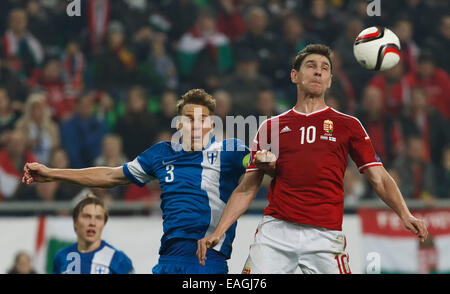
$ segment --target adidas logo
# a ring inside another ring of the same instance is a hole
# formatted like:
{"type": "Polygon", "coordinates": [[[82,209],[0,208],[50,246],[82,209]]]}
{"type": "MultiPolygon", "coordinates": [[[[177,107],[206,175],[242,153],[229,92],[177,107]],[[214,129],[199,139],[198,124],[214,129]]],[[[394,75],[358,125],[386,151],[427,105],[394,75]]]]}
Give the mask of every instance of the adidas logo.
{"type": "Polygon", "coordinates": [[[280,132],[280,134],[288,132],[289,132],[292,130],[287,126],[283,128],[280,132]]]}

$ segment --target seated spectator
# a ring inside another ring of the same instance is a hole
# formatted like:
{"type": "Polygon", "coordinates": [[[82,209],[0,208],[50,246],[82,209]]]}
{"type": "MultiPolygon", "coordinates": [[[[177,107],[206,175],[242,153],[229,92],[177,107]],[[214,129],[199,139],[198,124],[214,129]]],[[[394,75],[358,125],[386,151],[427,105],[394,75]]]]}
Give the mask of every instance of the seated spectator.
{"type": "Polygon", "coordinates": [[[425,41],[424,47],[428,49],[436,59],[436,63],[441,67],[450,75],[450,54],[448,54],[448,48],[450,48],[450,14],[446,14],[442,16],[440,22],[439,29],[431,34],[425,41]]]}
{"type": "Polygon", "coordinates": [[[149,53],[146,59],[138,65],[138,74],[137,79],[140,84],[144,85],[148,88],[157,93],[161,92],[165,89],[176,89],[178,86],[178,81],[177,70],[171,56],[166,51],[167,36],[161,32],[153,34],[149,53]]]}
{"type": "Polygon", "coordinates": [[[73,114],[76,102],[76,96],[70,96],[66,89],[66,85],[63,79],[62,65],[59,59],[53,58],[47,60],[42,70],[35,70],[30,78],[28,82],[30,89],[37,91],[46,91],[47,103],[51,107],[52,117],[57,121],[63,121],[69,119],[73,114]]]}
{"type": "Polygon", "coordinates": [[[29,96],[25,107],[25,111],[22,117],[17,121],[16,128],[20,130],[27,135],[27,142],[40,163],[48,164],[50,157],[51,150],[59,146],[60,144],[60,137],[58,125],[51,120],[50,110],[46,102],[46,97],[42,94],[36,93],[29,96]]]}
{"type": "Polygon", "coordinates": [[[436,166],[440,165],[442,159],[441,157],[444,146],[450,141],[450,130],[448,127],[448,122],[443,117],[440,112],[433,108],[429,103],[429,96],[427,90],[421,87],[416,87],[411,90],[411,103],[407,113],[403,118],[404,122],[403,125],[408,125],[418,131],[421,135],[424,141],[423,143],[424,159],[429,162],[430,161],[436,166]]]}
{"type": "Polygon", "coordinates": [[[446,119],[450,119],[450,79],[448,73],[441,69],[441,65],[435,63],[435,57],[429,52],[425,51],[419,56],[418,63],[418,68],[416,73],[411,73],[407,76],[407,80],[410,87],[423,87],[427,90],[429,99],[429,104],[437,109],[446,119]]]}
{"type": "Polygon", "coordinates": [[[275,65],[275,69],[271,74],[274,80],[274,84],[277,88],[280,87],[286,88],[291,86],[290,75],[290,69],[292,66],[292,61],[299,51],[300,51],[309,44],[321,43],[315,35],[311,34],[305,30],[301,19],[298,15],[290,14],[283,18],[281,39],[277,40],[278,45],[276,49],[277,61],[275,65]]]}
{"type": "Polygon", "coordinates": [[[442,156],[442,160],[441,164],[438,169],[438,171],[436,175],[437,191],[437,197],[445,199],[450,199],[450,144],[449,144],[443,149],[442,156]]]}
{"type": "Polygon", "coordinates": [[[356,113],[358,104],[356,100],[355,93],[355,89],[351,80],[350,79],[346,69],[344,67],[342,58],[338,52],[334,50],[332,57],[333,70],[332,68],[333,81],[328,93],[325,98],[332,95],[335,99],[341,112],[352,115],[356,113]]]}
{"type": "Polygon", "coordinates": [[[67,43],[64,53],[61,58],[62,68],[62,78],[70,97],[75,97],[79,95],[85,84],[84,80],[84,76],[86,72],[87,62],[85,56],[81,50],[80,45],[77,41],[72,40],[67,43]]]}
{"type": "Polygon", "coordinates": [[[403,139],[403,128],[399,121],[394,117],[387,114],[384,109],[382,93],[378,88],[371,86],[367,86],[364,92],[361,112],[357,116],[361,121],[370,137],[375,151],[385,165],[389,167],[393,159],[403,151],[404,142],[403,139]]]}
{"type": "Polygon", "coordinates": [[[329,6],[328,1],[324,0],[316,0],[310,2],[310,10],[305,20],[305,27],[309,32],[313,33],[321,38],[323,43],[327,45],[331,45],[339,34],[339,32],[341,29],[341,21],[339,17],[338,13],[329,6]]]}
{"type": "Polygon", "coordinates": [[[405,73],[414,73],[417,69],[417,60],[419,52],[419,49],[413,38],[414,29],[412,21],[407,18],[401,18],[394,23],[393,32],[399,37],[401,47],[400,58],[404,64],[405,68],[404,69],[405,73]]]}
{"type": "Polygon", "coordinates": [[[7,143],[9,139],[9,135],[13,130],[15,126],[16,121],[19,119],[20,115],[19,111],[14,111],[11,104],[7,89],[0,87],[0,148],[7,143]]]}
{"type": "Polygon", "coordinates": [[[120,96],[128,88],[135,77],[136,71],[136,63],[134,55],[127,47],[125,36],[125,29],[121,23],[117,21],[111,21],[108,30],[107,46],[96,55],[93,64],[95,73],[93,78],[95,83],[95,87],[100,90],[104,90],[113,93],[113,97],[120,96]]]}
{"type": "Polygon", "coordinates": [[[265,8],[257,6],[250,8],[246,15],[246,19],[248,30],[248,32],[235,42],[234,46],[235,50],[235,55],[239,55],[243,51],[247,51],[254,55],[260,68],[260,72],[268,77],[272,78],[273,74],[278,65],[279,60],[277,55],[277,51],[279,38],[270,30],[269,23],[269,17],[265,8]]]}
{"type": "Polygon", "coordinates": [[[400,115],[401,112],[408,102],[410,89],[408,85],[404,69],[404,64],[401,60],[396,66],[385,72],[379,73],[374,76],[368,83],[370,86],[378,88],[383,94],[383,106],[390,115],[396,116],[400,115]]]}
{"type": "Polygon", "coordinates": [[[14,265],[11,268],[7,273],[8,274],[37,274],[37,272],[33,269],[32,264],[31,257],[28,253],[21,251],[15,255],[14,261],[14,265]]]}
{"type": "Polygon", "coordinates": [[[10,69],[11,63],[6,62],[6,60],[1,58],[1,53],[0,56],[0,87],[5,88],[8,92],[9,96],[11,100],[11,105],[14,110],[19,111],[23,111],[25,101],[27,97],[28,93],[28,89],[25,83],[18,78],[14,72],[10,69]]]}
{"type": "MultiPolygon", "coordinates": [[[[55,182],[40,183],[36,184],[36,198],[31,200],[56,201],[69,201],[73,199],[82,191],[83,187],[77,185],[64,182],[59,182],[55,181],[55,182]]],[[[49,165],[50,168],[58,168],[65,169],[70,167],[69,160],[67,154],[63,148],[57,148],[52,151],[50,158],[49,165]]]]}
{"type": "Polygon", "coordinates": [[[93,162],[101,153],[101,143],[107,129],[106,124],[95,117],[94,112],[94,98],[92,93],[84,93],[78,100],[77,102],[75,115],[70,119],[62,123],[60,127],[61,141],[62,145],[67,152],[70,160],[71,168],[81,168],[89,166],[92,166],[93,162]]]}
{"type": "Polygon", "coordinates": [[[123,148],[125,156],[130,159],[133,159],[139,155],[142,151],[148,149],[154,140],[156,131],[155,126],[155,119],[148,110],[148,101],[147,94],[144,88],[136,86],[129,89],[125,112],[124,116],[118,119],[114,131],[117,134],[123,139],[123,148]]]}
{"type": "MultiPolygon", "coordinates": [[[[97,166],[114,167],[123,165],[129,161],[122,152],[122,148],[123,144],[122,139],[117,135],[111,134],[105,136],[102,143],[102,152],[100,156],[94,161],[94,165],[97,166]]],[[[107,202],[111,202],[115,200],[122,200],[127,187],[122,186],[118,186],[110,189],[92,188],[92,192],[107,202]]]]}
{"type": "Polygon", "coordinates": [[[23,167],[26,162],[35,162],[37,161],[31,150],[27,149],[27,144],[26,135],[16,129],[10,134],[9,139],[5,147],[0,149],[0,200],[12,200],[18,198],[22,193],[27,194],[26,192],[33,189],[33,187],[22,184],[21,180],[23,176],[23,167]]]}
{"type": "Polygon", "coordinates": [[[8,24],[9,26],[2,39],[3,54],[8,63],[10,63],[9,68],[13,70],[14,74],[18,75],[23,80],[30,76],[32,71],[40,66],[44,58],[44,52],[41,43],[28,30],[28,19],[27,12],[20,8],[15,8],[9,13],[8,24]]]}
{"type": "MultiPolygon", "coordinates": [[[[342,61],[342,67],[345,71],[348,76],[349,81],[351,82],[355,93],[356,98],[360,97],[365,85],[366,85],[368,80],[374,75],[374,73],[363,68],[356,60],[353,53],[353,44],[355,40],[358,35],[364,28],[362,21],[359,19],[350,19],[346,24],[344,32],[338,35],[338,37],[333,44],[333,50],[338,53],[342,61]]],[[[356,101],[359,103],[361,101],[356,101]]]]}
{"type": "Polygon", "coordinates": [[[235,112],[235,115],[241,115],[245,116],[254,113],[255,109],[254,102],[258,91],[272,87],[271,86],[271,81],[265,76],[260,73],[258,59],[256,55],[250,50],[242,50],[237,56],[237,62],[235,71],[223,80],[223,87],[231,96],[233,100],[233,108],[235,112]]]}
{"type": "Polygon", "coordinates": [[[196,19],[195,24],[191,29],[182,36],[178,43],[177,52],[178,66],[181,78],[191,86],[196,84],[196,87],[210,88],[218,85],[207,85],[204,81],[208,82],[208,78],[217,77],[227,72],[233,65],[233,59],[229,39],[222,33],[217,30],[216,21],[211,11],[206,10],[202,10],[198,15],[196,19]]]}
{"type": "Polygon", "coordinates": [[[236,4],[234,0],[219,0],[217,6],[218,6],[217,21],[217,27],[219,31],[223,33],[233,42],[237,39],[245,34],[247,30],[247,26],[243,16],[237,8],[236,4]]]}
{"type": "Polygon", "coordinates": [[[405,154],[400,156],[394,161],[393,168],[398,174],[401,184],[399,187],[405,199],[420,199],[426,202],[431,202],[435,198],[436,192],[435,171],[433,166],[429,163],[427,163],[423,156],[423,139],[419,136],[410,136],[407,141],[407,149],[405,154]]]}
{"type": "Polygon", "coordinates": [[[176,92],[170,90],[168,91],[164,91],[160,99],[160,109],[155,115],[156,120],[161,129],[165,129],[171,133],[175,133],[175,126],[171,126],[173,120],[177,115],[176,106],[178,97],[176,92]]]}

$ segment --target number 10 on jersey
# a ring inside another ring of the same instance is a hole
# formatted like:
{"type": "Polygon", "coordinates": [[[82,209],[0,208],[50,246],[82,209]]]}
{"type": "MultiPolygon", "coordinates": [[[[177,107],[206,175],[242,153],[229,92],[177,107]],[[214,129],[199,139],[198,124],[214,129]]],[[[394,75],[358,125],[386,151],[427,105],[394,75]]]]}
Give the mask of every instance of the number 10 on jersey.
{"type": "Polygon", "coordinates": [[[306,138],[306,142],[310,144],[314,142],[315,142],[316,136],[316,130],[315,126],[309,126],[308,128],[304,127],[300,128],[301,136],[301,144],[305,144],[305,140],[306,138]]]}

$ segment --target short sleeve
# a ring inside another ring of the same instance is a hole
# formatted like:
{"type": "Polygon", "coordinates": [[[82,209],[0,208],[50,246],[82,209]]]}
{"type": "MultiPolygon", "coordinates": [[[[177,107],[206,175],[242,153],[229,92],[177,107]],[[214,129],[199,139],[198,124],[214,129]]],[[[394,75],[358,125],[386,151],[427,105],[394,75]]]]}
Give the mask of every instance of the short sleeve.
{"type": "Polygon", "coordinates": [[[156,159],[160,153],[163,143],[158,143],[153,146],[142,153],[132,161],[124,164],[123,167],[123,171],[126,177],[132,182],[141,187],[156,177],[153,166],[156,161],[156,159]]]}
{"type": "Polygon", "coordinates": [[[352,159],[357,166],[360,173],[361,173],[367,168],[373,166],[381,166],[383,165],[379,157],[375,152],[373,147],[369,136],[364,128],[358,119],[353,118],[349,128],[350,132],[350,148],[349,152],[352,159]]]}
{"type": "Polygon", "coordinates": [[[228,139],[224,141],[224,150],[229,158],[231,162],[234,169],[239,171],[240,174],[244,173],[248,165],[250,157],[250,151],[243,141],[239,139],[228,139]]]}

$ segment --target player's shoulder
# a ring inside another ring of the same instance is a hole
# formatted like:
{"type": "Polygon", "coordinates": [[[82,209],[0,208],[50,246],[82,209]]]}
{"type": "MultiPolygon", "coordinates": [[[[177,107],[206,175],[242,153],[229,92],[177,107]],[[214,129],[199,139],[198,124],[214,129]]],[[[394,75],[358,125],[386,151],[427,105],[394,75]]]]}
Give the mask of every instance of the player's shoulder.
{"type": "Polygon", "coordinates": [[[260,129],[272,124],[273,123],[280,123],[287,120],[292,119],[296,116],[293,115],[293,113],[292,109],[289,109],[277,115],[276,115],[269,117],[262,121],[259,128],[260,129]]]}
{"type": "Polygon", "coordinates": [[[78,251],[77,247],[77,243],[74,243],[74,244],[64,247],[57,251],[55,255],[55,259],[61,258],[65,259],[67,255],[68,254],[72,252],[76,252],[78,251]]]}
{"type": "Polygon", "coordinates": [[[238,138],[227,138],[221,142],[221,150],[224,151],[232,151],[230,152],[239,151],[246,151],[247,147],[244,142],[244,141],[238,138]]]}
{"type": "Polygon", "coordinates": [[[104,243],[104,247],[108,248],[114,252],[112,259],[112,263],[111,265],[115,272],[118,273],[132,273],[133,269],[133,267],[131,259],[126,255],[124,251],[118,249],[105,241],[101,241],[104,243]]]}
{"type": "Polygon", "coordinates": [[[168,141],[163,141],[156,143],[150,147],[141,154],[141,156],[145,156],[143,157],[150,155],[154,156],[157,155],[163,155],[161,156],[167,155],[173,153],[172,143],[168,141]]]}
{"type": "Polygon", "coordinates": [[[330,107],[330,119],[334,119],[349,126],[361,125],[362,127],[361,121],[355,116],[351,116],[353,115],[346,114],[335,109],[330,107]]]}
{"type": "Polygon", "coordinates": [[[122,251],[118,249],[109,243],[103,240],[102,241],[103,245],[104,243],[104,247],[106,247],[113,251],[114,252],[114,256],[117,257],[129,259],[127,255],[122,251]]]}

